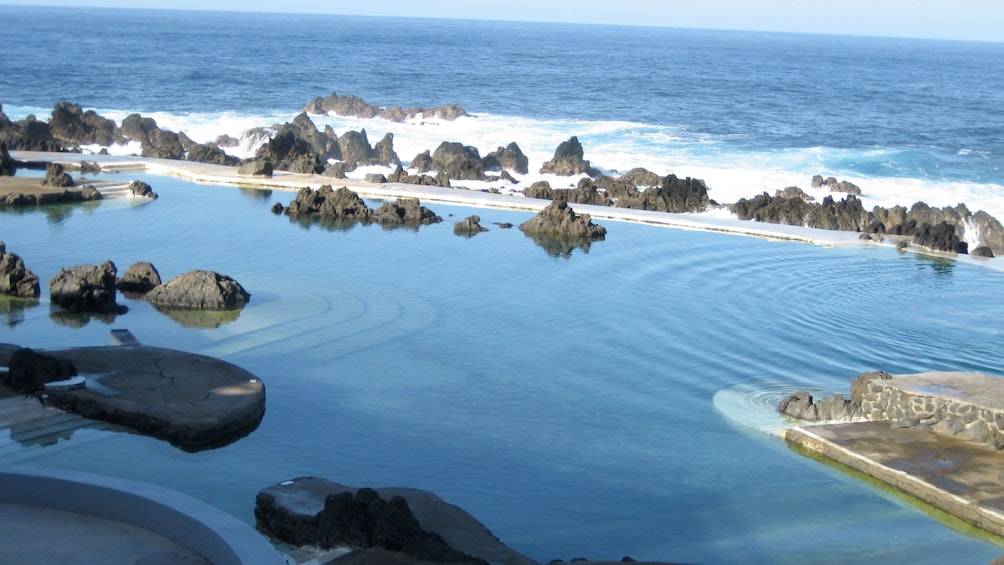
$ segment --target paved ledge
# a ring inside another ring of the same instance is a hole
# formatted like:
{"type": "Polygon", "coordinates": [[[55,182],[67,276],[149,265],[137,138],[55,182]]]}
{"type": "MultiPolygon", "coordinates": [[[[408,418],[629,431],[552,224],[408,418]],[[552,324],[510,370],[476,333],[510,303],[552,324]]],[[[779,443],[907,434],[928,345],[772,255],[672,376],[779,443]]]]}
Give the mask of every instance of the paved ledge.
{"type": "MultiPolygon", "coordinates": [[[[83,387],[47,388],[41,396],[46,404],[84,417],[118,424],[167,441],[184,450],[193,451],[216,448],[240,439],[256,429],[265,412],[265,388],[261,380],[237,366],[216,358],[163,348],[135,345],[38,350],[47,355],[70,360],[84,379],[83,387]]],[[[6,365],[16,346],[0,344],[0,365],[6,365]]]]}
{"type": "MultiPolygon", "coordinates": [[[[85,562],[117,562],[116,556],[126,557],[147,552],[137,563],[170,562],[193,563],[200,556],[207,562],[220,565],[282,565],[287,562],[276,549],[250,526],[223,512],[181,493],[147,484],[76,472],[16,466],[1,466],[0,471],[0,509],[24,507],[71,512],[73,529],[86,537],[86,547],[77,547],[73,559],[85,562]],[[169,543],[150,543],[147,531],[162,536],[178,546],[172,550],[169,543]],[[108,521],[112,521],[136,527],[140,531],[127,529],[108,521]]],[[[53,522],[42,522],[32,531],[32,535],[9,540],[3,537],[9,528],[0,528],[5,555],[27,555],[34,562],[51,562],[58,545],[65,543],[62,526],[45,529],[53,522]]]]}
{"type": "Polygon", "coordinates": [[[1004,537],[1004,454],[977,442],[920,429],[892,428],[889,421],[870,421],[797,427],[782,432],[783,439],[788,443],[861,472],[965,522],[997,536],[1004,537]]]}

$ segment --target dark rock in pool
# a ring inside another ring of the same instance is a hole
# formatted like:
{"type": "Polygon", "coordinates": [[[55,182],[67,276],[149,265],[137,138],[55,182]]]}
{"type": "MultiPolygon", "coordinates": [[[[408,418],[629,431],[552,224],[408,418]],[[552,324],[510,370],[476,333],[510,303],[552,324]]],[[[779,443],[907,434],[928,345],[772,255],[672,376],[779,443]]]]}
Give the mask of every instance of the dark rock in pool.
{"type": "Polygon", "coordinates": [[[460,235],[471,236],[481,232],[488,231],[488,229],[480,225],[480,217],[476,215],[472,215],[461,221],[455,222],[454,227],[454,233],[460,235]]]}
{"type": "Polygon", "coordinates": [[[309,546],[325,548],[340,546],[354,548],[364,557],[359,563],[388,563],[423,562],[484,564],[488,562],[506,565],[532,565],[533,561],[506,546],[470,514],[429,492],[398,487],[357,489],[315,477],[300,477],[263,489],[258,493],[254,513],[258,529],[271,537],[296,546],[309,546]]]}
{"type": "Polygon", "coordinates": [[[10,357],[8,364],[8,372],[3,379],[3,385],[22,393],[31,394],[42,390],[47,383],[58,381],[77,375],[77,371],[72,362],[36,352],[28,348],[23,348],[15,351],[10,357]]]}
{"type": "Polygon", "coordinates": [[[202,270],[192,270],[156,287],[146,294],[147,301],[156,306],[166,308],[209,310],[223,310],[241,308],[250,300],[250,295],[236,280],[212,271],[202,270]]]}
{"type": "Polygon", "coordinates": [[[148,262],[138,262],[129,266],[121,278],[117,278],[116,287],[119,291],[139,293],[146,293],[162,283],[161,278],[159,273],[153,264],[148,262]]]}
{"type": "Polygon", "coordinates": [[[41,184],[45,186],[62,187],[71,187],[75,185],[74,181],[70,175],[66,173],[64,165],[57,163],[49,163],[46,168],[46,174],[44,179],[41,184]]]}
{"type": "Polygon", "coordinates": [[[583,173],[591,177],[599,176],[600,172],[591,166],[589,161],[583,159],[584,151],[582,146],[577,137],[573,136],[568,140],[563,142],[557,147],[553,158],[542,166],[539,172],[543,174],[553,174],[563,176],[571,176],[583,173]]]}
{"type": "Polygon", "coordinates": [[[533,218],[520,225],[519,229],[529,235],[533,234],[577,238],[602,239],[606,233],[606,229],[602,226],[593,224],[588,214],[577,215],[567,202],[555,201],[550,204],[533,218]]]}
{"type": "Polygon", "coordinates": [[[0,240],[0,294],[4,294],[26,298],[36,298],[40,296],[40,285],[38,276],[26,267],[21,257],[12,253],[7,253],[5,243],[0,240]]]}
{"type": "Polygon", "coordinates": [[[392,202],[384,202],[380,208],[373,210],[368,208],[362,198],[344,186],[336,190],[329,185],[324,185],[316,190],[305,187],[298,192],[296,197],[283,211],[292,218],[308,218],[312,217],[342,221],[369,223],[379,223],[387,227],[424,225],[441,222],[442,218],[420,204],[419,200],[414,198],[400,198],[392,202]]]}
{"type": "Polygon", "coordinates": [[[134,180],[128,186],[129,189],[133,196],[153,199],[157,199],[158,195],[153,191],[151,186],[145,182],[134,180]]]}
{"type": "Polygon", "coordinates": [[[11,156],[8,150],[6,143],[0,140],[0,176],[15,176],[18,163],[11,156]]]}
{"type": "Polygon", "coordinates": [[[75,312],[117,313],[126,309],[116,303],[116,290],[115,286],[117,270],[111,260],[98,265],[82,265],[62,269],[49,281],[50,301],[61,308],[75,312]]]}

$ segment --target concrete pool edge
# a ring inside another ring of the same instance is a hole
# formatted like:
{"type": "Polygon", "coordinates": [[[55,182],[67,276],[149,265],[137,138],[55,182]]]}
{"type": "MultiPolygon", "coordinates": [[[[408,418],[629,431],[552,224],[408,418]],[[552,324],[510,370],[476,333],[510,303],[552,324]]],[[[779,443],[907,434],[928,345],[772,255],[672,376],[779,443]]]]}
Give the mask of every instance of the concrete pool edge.
{"type": "Polygon", "coordinates": [[[268,540],[249,525],[228,514],[180,492],[149,484],[73,471],[4,464],[0,466],[0,503],[13,504],[58,510],[125,523],[163,536],[183,547],[201,555],[216,565],[245,564],[276,565],[287,563],[282,555],[268,540]]]}

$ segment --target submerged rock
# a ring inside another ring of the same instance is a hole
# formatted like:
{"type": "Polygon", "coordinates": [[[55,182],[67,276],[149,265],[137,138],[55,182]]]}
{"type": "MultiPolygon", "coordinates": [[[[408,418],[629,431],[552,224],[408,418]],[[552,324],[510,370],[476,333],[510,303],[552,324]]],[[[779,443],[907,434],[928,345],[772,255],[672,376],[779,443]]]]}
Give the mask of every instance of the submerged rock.
{"type": "Polygon", "coordinates": [[[11,356],[8,362],[8,371],[3,380],[4,385],[21,393],[30,394],[42,390],[47,383],[58,381],[77,375],[77,371],[72,362],[36,352],[28,348],[23,348],[15,351],[11,356]]]}

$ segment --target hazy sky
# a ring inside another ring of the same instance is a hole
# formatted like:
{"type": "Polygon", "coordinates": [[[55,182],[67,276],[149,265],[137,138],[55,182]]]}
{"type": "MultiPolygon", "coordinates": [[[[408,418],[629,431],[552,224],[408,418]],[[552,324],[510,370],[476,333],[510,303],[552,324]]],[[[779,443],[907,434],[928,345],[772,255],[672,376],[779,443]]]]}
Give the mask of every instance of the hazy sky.
{"type": "Polygon", "coordinates": [[[472,0],[374,0],[343,2],[328,0],[58,0],[0,0],[0,4],[47,5],[225,10],[451,18],[643,25],[679,27],[825,33],[998,41],[1004,41],[1004,1],[1000,0],[509,0],[505,2],[487,2],[472,0]]]}

